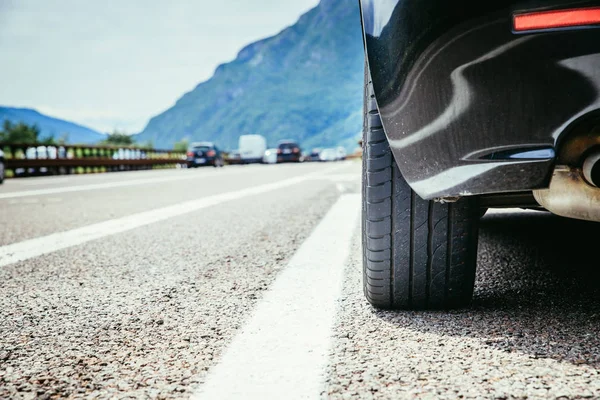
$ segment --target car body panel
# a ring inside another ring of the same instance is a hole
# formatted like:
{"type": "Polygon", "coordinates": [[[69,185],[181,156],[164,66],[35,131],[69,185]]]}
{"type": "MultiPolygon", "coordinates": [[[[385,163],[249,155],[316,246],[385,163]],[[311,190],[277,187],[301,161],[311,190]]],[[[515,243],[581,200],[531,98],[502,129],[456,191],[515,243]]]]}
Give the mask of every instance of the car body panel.
{"type": "Polygon", "coordinates": [[[283,140],[278,143],[277,150],[277,163],[292,162],[300,162],[302,158],[302,151],[298,143],[292,140],[283,140]]]}
{"type": "Polygon", "coordinates": [[[418,194],[425,199],[506,192],[527,191],[548,186],[560,143],[577,125],[590,118],[596,118],[600,105],[600,28],[590,27],[519,33],[512,32],[512,16],[518,12],[599,5],[599,1],[520,1],[503,0],[479,2],[462,0],[360,0],[368,62],[378,106],[391,149],[405,179],[418,194]]]}
{"type": "Polygon", "coordinates": [[[268,164],[276,164],[277,162],[277,149],[275,148],[270,148],[265,151],[263,158],[263,163],[268,164]]]}
{"type": "Polygon", "coordinates": [[[5,175],[5,164],[4,166],[5,156],[4,152],[1,148],[0,151],[0,184],[3,183],[5,175]]]}
{"type": "Polygon", "coordinates": [[[267,142],[264,136],[260,135],[242,135],[239,139],[239,149],[241,161],[245,163],[258,163],[262,162],[265,152],[267,149],[267,142]]]}
{"type": "Polygon", "coordinates": [[[221,150],[217,146],[210,142],[199,142],[197,143],[192,143],[188,149],[186,155],[186,159],[188,167],[192,167],[210,165],[215,166],[219,162],[223,160],[223,156],[221,150]],[[213,154],[210,155],[212,150],[213,154]]]}
{"type": "Polygon", "coordinates": [[[322,150],[319,155],[319,160],[324,162],[331,161],[337,161],[338,159],[338,153],[336,149],[331,148],[327,148],[323,150],[322,150]]]}

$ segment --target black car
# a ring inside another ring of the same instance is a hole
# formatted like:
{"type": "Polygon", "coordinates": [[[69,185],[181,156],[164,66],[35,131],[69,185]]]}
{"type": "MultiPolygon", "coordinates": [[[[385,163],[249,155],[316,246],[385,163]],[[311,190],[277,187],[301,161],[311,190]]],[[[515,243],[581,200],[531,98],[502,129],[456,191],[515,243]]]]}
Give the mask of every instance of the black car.
{"type": "Polygon", "coordinates": [[[277,152],[277,163],[292,162],[300,162],[302,158],[302,154],[301,149],[297,142],[290,140],[283,140],[278,143],[277,152]]]}
{"type": "Polygon", "coordinates": [[[4,180],[5,174],[5,166],[4,161],[5,163],[5,158],[3,150],[0,149],[0,184],[2,184],[4,180]]]}
{"type": "Polygon", "coordinates": [[[187,152],[187,162],[188,168],[194,168],[201,166],[211,165],[215,167],[220,167],[224,166],[224,159],[222,153],[217,146],[210,142],[200,142],[198,143],[192,143],[187,152]]]}
{"type": "Polygon", "coordinates": [[[366,55],[364,82],[363,183],[363,262],[365,295],[372,304],[380,308],[432,309],[468,306],[474,289],[479,219],[488,207],[542,208],[560,216],[600,222],[600,63],[600,1],[540,0],[536,1],[360,0],[366,55]]]}

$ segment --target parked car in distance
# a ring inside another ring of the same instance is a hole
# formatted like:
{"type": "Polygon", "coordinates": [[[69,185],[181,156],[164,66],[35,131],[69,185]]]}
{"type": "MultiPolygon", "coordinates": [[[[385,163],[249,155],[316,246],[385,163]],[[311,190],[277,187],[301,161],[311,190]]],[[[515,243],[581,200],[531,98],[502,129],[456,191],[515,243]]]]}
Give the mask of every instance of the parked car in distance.
{"type": "Polygon", "coordinates": [[[240,136],[239,141],[239,150],[242,163],[262,163],[264,155],[267,148],[267,143],[265,138],[261,135],[254,134],[252,135],[244,135],[240,136]]]}
{"type": "Polygon", "coordinates": [[[227,159],[228,164],[233,165],[237,164],[241,164],[242,162],[241,158],[240,151],[236,149],[237,150],[233,150],[228,154],[227,159]]]}
{"type": "Polygon", "coordinates": [[[199,142],[195,143],[192,143],[188,149],[187,154],[187,162],[188,168],[195,168],[201,166],[211,165],[215,167],[221,167],[224,165],[224,161],[222,153],[214,143],[210,142],[199,142]]]}
{"type": "Polygon", "coordinates": [[[309,154],[305,157],[305,161],[320,161],[319,155],[322,150],[321,148],[313,148],[309,154]]]}
{"type": "Polygon", "coordinates": [[[275,148],[270,148],[265,151],[263,158],[263,163],[268,164],[273,164],[277,163],[277,149],[275,148]]]}
{"type": "Polygon", "coordinates": [[[2,184],[4,180],[5,174],[5,156],[3,150],[0,149],[0,184],[2,184]]]}
{"type": "Polygon", "coordinates": [[[330,148],[326,148],[319,153],[319,160],[323,162],[327,162],[336,161],[338,160],[338,153],[337,149],[330,148]]]}
{"type": "Polygon", "coordinates": [[[341,147],[337,147],[336,152],[337,156],[337,160],[339,160],[341,161],[346,159],[347,155],[345,148],[340,146],[341,147]]]}
{"type": "Polygon", "coordinates": [[[277,154],[277,163],[290,162],[301,162],[301,149],[297,142],[290,140],[283,140],[278,143],[277,154]]]}

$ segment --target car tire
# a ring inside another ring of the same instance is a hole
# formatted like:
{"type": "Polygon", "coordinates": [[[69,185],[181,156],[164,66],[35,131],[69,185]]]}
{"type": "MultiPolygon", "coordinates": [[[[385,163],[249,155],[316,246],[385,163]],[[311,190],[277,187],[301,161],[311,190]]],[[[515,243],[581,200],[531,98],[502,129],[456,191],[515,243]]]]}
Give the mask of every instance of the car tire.
{"type": "Polygon", "coordinates": [[[0,184],[2,184],[4,180],[5,176],[5,165],[3,161],[1,159],[0,161],[0,184]]]}
{"type": "Polygon", "coordinates": [[[402,176],[393,156],[383,128],[367,66],[365,66],[364,116],[363,135],[363,219],[363,284],[365,296],[374,307],[389,309],[412,309],[416,310],[460,308],[466,306],[471,302],[475,279],[478,232],[479,209],[476,198],[463,198],[454,203],[441,203],[421,199],[411,188],[402,176]]]}

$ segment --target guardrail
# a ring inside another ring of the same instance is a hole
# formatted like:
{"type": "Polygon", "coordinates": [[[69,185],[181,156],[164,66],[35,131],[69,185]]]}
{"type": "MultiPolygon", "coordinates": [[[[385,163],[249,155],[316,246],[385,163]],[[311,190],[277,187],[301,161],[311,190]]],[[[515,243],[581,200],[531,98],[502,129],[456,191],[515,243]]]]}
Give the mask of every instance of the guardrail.
{"type": "Polygon", "coordinates": [[[185,163],[185,153],[169,150],[143,149],[131,147],[105,146],[54,145],[6,144],[0,143],[0,149],[4,150],[5,166],[7,177],[47,174],[99,173],[104,172],[131,170],[174,168],[185,163]]]}

